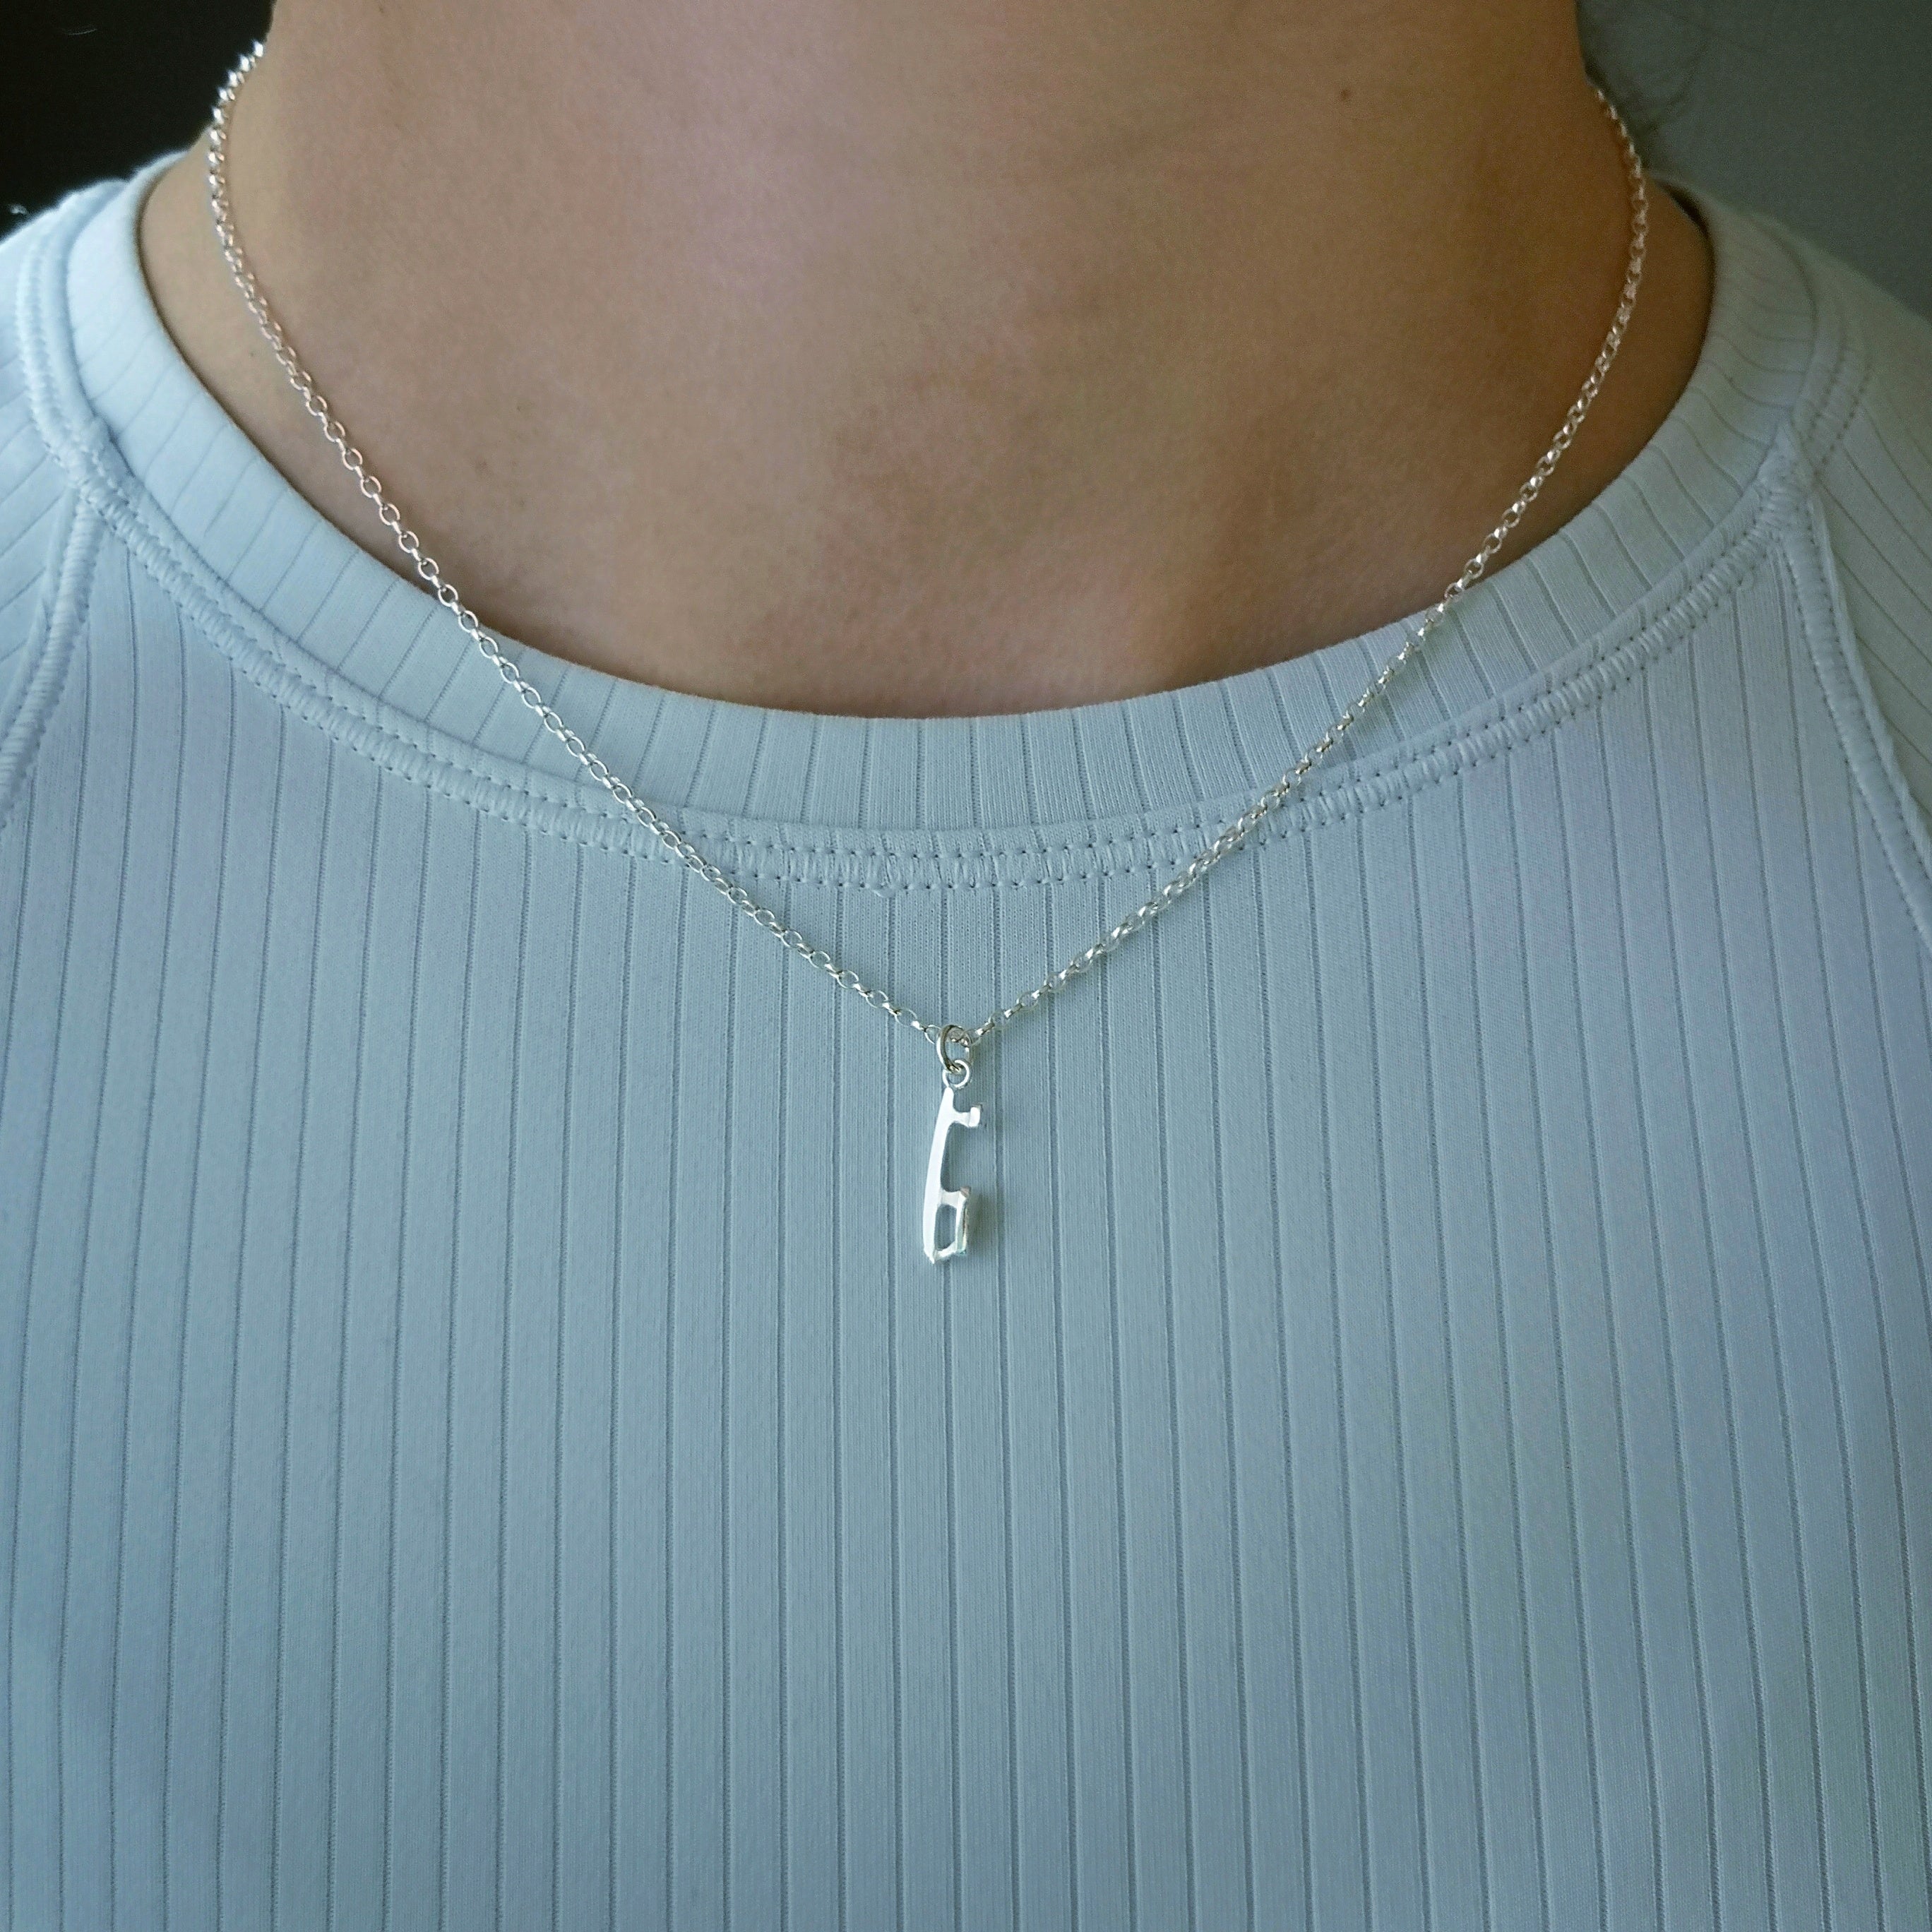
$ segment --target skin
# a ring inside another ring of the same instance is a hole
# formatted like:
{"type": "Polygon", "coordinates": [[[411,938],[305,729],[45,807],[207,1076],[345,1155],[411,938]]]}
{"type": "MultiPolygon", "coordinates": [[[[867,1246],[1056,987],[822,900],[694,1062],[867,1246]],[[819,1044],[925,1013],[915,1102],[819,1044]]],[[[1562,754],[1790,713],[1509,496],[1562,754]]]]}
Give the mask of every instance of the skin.
{"type": "MultiPolygon", "coordinates": [[[[742,702],[860,715],[964,715],[1100,701],[1229,674],[1358,634],[1430,603],[1511,500],[1578,391],[1615,308],[1628,247],[1628,190],[1616,140],[1586,80],[1570,0],[284,0],[235,118],[230,172],[242,241],[299,352],[408,518],[483,620],[510,637],[613,674],[742,702]]],[[[206,384],[311,503],[393,568],[407,568],[261,343],[214,244],[200,147],[157,183],[140,229],[144,266],[164,323],[206,384]]],[[[1702,230],[1654,184],[1651,256],[1632,332],[1588,423],[1503,560],[1562,525],[1631,460],[1681,393],[1703,339],[1711,271],[1702,230]]]]}

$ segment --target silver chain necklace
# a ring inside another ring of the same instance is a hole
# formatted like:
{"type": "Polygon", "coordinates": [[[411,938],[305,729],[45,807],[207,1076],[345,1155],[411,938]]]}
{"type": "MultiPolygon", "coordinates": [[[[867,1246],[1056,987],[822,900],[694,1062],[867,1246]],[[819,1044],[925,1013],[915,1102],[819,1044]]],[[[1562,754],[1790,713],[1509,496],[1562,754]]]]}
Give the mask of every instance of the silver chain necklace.
{"type": "Polygon", "coordinates": [[[1648,232],[1648,198],[1644,166],[1624,120],[1600,88],[1597,97],[1619,138],[1631,193],[1628,268],[1617,310],[1590,372],[1552,442],[1500,520],[1364,690],[1296,762],[1133,911],[1046,979],[971,1027],[930,1020],[866,981],[755,900],[615,773],[550,706],[453,586],[370,470],[271,309],[238,241],[227,178],[227,150],[232,108],[242,84],[265,50],[258,40],[223,85],[211,122],[208,164],[208,197],[218,242],[234,280],[280,366],[404,554],[508,686],[590,777],[680,862],[785,946],[893,1020],[912,1028],[937,1048],[944,1083],[929,1150],[922,1206],[922,1246],[935,1264],[966,1250],[970,1190],[945,1187],[943,1166],[952,1130],[981,1125],[982,1106],[961,1108],[954,1098],[970,1079],[974,1052],[982,1041],[1094,966],[1198,883],[1213,867],[1239,849],[1262,821],[1280,806],[1419,649],[1456,602],[1478,583],[1540,494],[1580,429],[1627,334],[1642,275],[1648,232]]]}

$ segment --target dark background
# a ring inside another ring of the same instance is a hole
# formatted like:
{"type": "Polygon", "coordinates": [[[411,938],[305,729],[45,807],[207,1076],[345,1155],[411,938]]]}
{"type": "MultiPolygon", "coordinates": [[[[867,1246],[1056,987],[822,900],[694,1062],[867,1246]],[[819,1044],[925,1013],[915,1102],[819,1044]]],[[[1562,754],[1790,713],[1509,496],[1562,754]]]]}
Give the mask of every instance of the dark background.
{"type": "Polygon", "coordinates": [[[189,145],[201,130],[220,85],[238,52],[266,30],[269,0],[0,0],[0,232],[51,202],[68,189],[109,175],[122,174],[159,152],[189,145]]]}
{"type": "MultiPolygon", "coordinates": [[[[1858,266],[1921,311],[1932,314],[1932,0],[1584,0],[1586,25],[1595,61],[1635,118],[1653,166],[1787,220],[1858,266]]],[[[266,28],[268,0],[0,0],[0,232],[66,190],[192,142],[235,56],[266,28]]]]}

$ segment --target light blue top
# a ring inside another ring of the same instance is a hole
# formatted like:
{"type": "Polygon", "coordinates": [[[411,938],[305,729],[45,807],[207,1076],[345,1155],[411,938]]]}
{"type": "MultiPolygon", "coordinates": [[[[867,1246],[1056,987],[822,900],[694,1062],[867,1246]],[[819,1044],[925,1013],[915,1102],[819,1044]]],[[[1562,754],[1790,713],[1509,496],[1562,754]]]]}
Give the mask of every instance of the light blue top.
{"type": "MultiPolygon", "coordinates": [[[[1590,508],[1472,598],[1307,791],[1192,896],[983,1052],[946,1171],[975,1191],[969,1252],[934,1269],[918,1216],[940,1081],[930,1047],[778,948],[585,785],[429,596],[324,521],[250,446],[172,347],[142,284],[133,221],[152,170],[74,196],[0,247],[0,1591],[6,1646],[0,1912],[14,1928],[1865,1928],[1932,1924],[1925,1761],[1932,1720],[1932,330],[1768,224],[1710,200],[1716,312],[1693,382],[1651,444],[1590,508]]],[[[766,903],[920,1009],[971,1022],[1084,945],[1315,738],[1396,640],[1397,628],[1178,693],[1020,717],[879,722],[699,701],[524,654],[563,716],[766,903]]]]}

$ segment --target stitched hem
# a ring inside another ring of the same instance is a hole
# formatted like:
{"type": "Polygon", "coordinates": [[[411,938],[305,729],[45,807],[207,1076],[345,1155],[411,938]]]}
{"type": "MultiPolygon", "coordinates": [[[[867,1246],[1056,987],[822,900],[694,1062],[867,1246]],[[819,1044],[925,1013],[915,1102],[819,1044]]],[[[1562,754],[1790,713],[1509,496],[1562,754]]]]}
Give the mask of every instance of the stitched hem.
{"type": "MultiPolygon", "coordinates": [[[[22,320],[30,400],[42,436],[86,504],[222,654],[282,707],[390,771],[488,813],[574,842],[679,863],[651,834],[592,789],[478,751],[391,707],[309,657],[234,593],[170,529],[86,402],[65,337],[65,266],[74,239],[111,186],[72,198],[22,268],[22,320]]],[[[1683,638],[1762,560],[1800,511],[1810,468],[1793,429],[1816,416],[1843,375],[1844,338],[1828,377],[1822,332],[1790,420],[1729,514],[1642,600],[1514,692],[1358,764],[1319,776],[1250,835],[1256,845],[1396,802],[1539,737],[1594,705],[1683,638]]],[[[1016,886],[1174,869],[1250,802],[1247,791],[1204,800],[1184,809],[1022,829],[879,832],[790,827],[687,808],[676,815],[680,828],[740,880],[850,886],[872,891],[1016,886]]]]}

